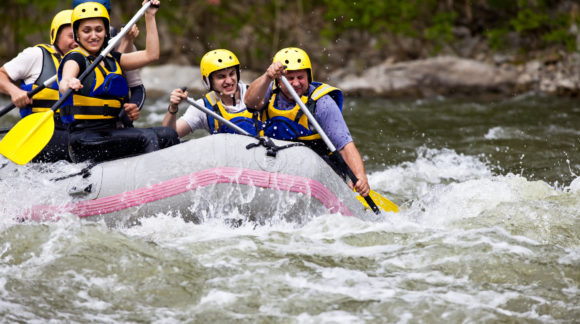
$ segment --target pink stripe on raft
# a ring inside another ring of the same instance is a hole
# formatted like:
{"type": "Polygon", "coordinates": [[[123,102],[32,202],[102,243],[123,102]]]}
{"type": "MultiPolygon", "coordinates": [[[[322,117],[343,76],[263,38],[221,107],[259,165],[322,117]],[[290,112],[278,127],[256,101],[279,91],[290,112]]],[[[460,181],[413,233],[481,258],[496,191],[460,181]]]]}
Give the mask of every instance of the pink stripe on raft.
{"type": "Polygon", "coordinates": [[[317,199],[332,213],[338,212],[344,215],[353,216],[352,212],[327,188],[318,181],[297,176],[256,170],[230,167],[221,167],[201,171],[142,188],[117,194],[112,196],[58,206],[46,205],[34,206],[27,214],[26,219],[41,221],[46,220],[53,220],[56,214],[67,212],[74,214],[82,218],[97,215],[110,213],[133,207],[142,205],[200,188],[221,183],[233,183],[305,194],[317,199]]]}

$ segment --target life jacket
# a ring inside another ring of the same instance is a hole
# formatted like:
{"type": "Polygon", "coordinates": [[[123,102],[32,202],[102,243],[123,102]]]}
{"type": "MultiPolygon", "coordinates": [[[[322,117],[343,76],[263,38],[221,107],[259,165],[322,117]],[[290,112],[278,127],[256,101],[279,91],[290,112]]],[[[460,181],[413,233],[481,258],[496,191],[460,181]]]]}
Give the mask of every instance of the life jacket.
{"type": "MultiPolygon", "coordinates": [[[[261,123],[259,119],[259,113],[257,112],[252,113],[246,109],[235,113],[231,113],[227,111],[220,100],[216,100],[216,95],[213,90],[205,95],[204,100],[205,106],[220,116],[246,131],[253,136],[257,136],[261,128],[261,123]]],[[[223,124],[217,119],[208,114],[207,114],[209,129],[212,134],[223,133],[237,133],[236,131],[223,124]]]]}
{"type": "MultiPolygon", "coordinates": [[[[296,141],[301,141],[310,146],[307,142],[316,141],[321,141],[321,137],[313,126],[309,122],[307,117],[297,103],[292,109],[286,110],[278,109],[278,103],[280,92],[280,88],[276,88],[273,92],[267,108],[263,112],[262,118],[263,124],[263,135],[276,139],[296,141]]],[[[317,101],[323,96],[328,94],[336,103],[342,113],[343,96],[340,90],[327,84],[316,82],[312,82],[309,88],[310,96],[302,96],[301,100],[314,117],[317,101]]]]}
{"type": "MultiPolygon", "coordinates": [[[[22,80],[20,88],[25,91],[31,91],[38,87],[43,85],[45,81],[56,75],[60,63],[62,58],[51,45],[44,44],[39,44],[34,47],[39,47],[42,51],[43,55],[41,72],[38,78],[31,84],[27,84],[22,80]]],[[[20,109],[21,118],[33,113],[42,112],[50,110],[55,103],[59,100],[58,82],[54,82],[33,96],[33,104],[25,108],[20,109]]],[[[59,110],[56,111],[58,114],[59,110]]]]}
{"type": "MultiPolygon", "coordinates": [[[[74,93],[65,101],[61,107],[62,113],[62,118],[65,123],[70,123],[76,120],[114,120],[118,119],[125,100],[129,92],[127,81],[123,75],[123,72],[118,61],[112,55],[108,54],[103,60],[104,68],[100,63],[93,71],[92,70],[82,82],[83,87],[74,93]]],[[[70,52],[78,52],[84,55],[87,69],[91,65],[95,58],[89,55],[86,51],[81,48],[75,48],[70,52]]],[[[62,69],[59,69],[58,76],[59,83],[62,78],[62,69]]]]}

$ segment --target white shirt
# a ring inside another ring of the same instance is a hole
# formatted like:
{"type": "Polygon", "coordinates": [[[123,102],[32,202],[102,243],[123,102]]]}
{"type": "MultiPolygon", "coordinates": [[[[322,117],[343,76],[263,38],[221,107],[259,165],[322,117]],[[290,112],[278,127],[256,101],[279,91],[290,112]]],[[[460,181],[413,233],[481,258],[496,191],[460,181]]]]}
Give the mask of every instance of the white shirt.
{"type": "MultiPolygon", "coordinates": [[[[202,111],[190,105],[184,115],[179,119],[185,121],[190,127],[192,132],[199,129],[204,129],[208,132],[211,132],[208,124],[207,115],[202,111]]],[[[223,105],[228,113],[237,113],[245,110],[246,108],[244,101],[244,97],[246,93],[247,86],[243,82],[239,82],[238,87],[240,90],[240,100],[233,106],[223,105]]],[[[205,106],[204,99],[199,99],[195,102],[204,108],[205,106]]]]}
{"type": "MultiPolygon", "coordinates": [[[[11,80],[16,81],[24,80],[26,84],[30,84],[37,80],[41,73],[43,64],[43,54],[41,48],[35,46],[26,48],[10,61],[5,63],[4,67],[11,80]]],[[[140,73],[140,69],[135,69],[137,70],[124,71],[124,74],[127,80],[129,87],[134,87],[142,84],[140,73]]]]}
{"type": "MultiPolygon", "coordinates": [[[[41,74],[43,66],[43,51],[40,47],[34,46],[25,49],[14,58],[3,65],[9,78],[13,81],[17,82],[22,81],[26,84],[31,84],[35,82],[41,74]]],[[[139,68],[131,71],[124,71],[124,74],[130,87],[138,86],[142,84],[139,68]]],[[[56,50],[54,46],[51,47],[56,50]]]]}
{"type": "Polygon", "coordinates": [[[37,80],[41,73],[43,64],[43,55],[41,47],[28,47],[21,52],[14,58],[8,62],[6,62],[3,66],[11,80],[16,81],[24,80],[25,84],[30,84],[37,80]]]}

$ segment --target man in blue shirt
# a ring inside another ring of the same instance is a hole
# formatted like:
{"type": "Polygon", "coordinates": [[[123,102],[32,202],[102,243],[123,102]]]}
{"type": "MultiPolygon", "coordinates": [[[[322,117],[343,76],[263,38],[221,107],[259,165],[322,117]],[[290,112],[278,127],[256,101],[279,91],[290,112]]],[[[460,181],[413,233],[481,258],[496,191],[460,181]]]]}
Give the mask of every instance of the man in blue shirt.
{"type": "Polygon", "coordinates": [[[309,124],[307,117],[302,112],[289,91],[280,81],[280,77],[284,75],[294,90],[302,99],[332,143],[359,181],[353,187],[363,196],[368,196],[370,189],[363,162],[342,115],[342,92],[338,89],[323,83],[314,82],[310,60],[306,52],[298,48],[292,47],[280,50],[274,57],[273,62],[264,74],[251,83],[245,97],[245,103],[248,108],[262,111],[263,135],[277,139],[303,142],[325,158],[330,152],[314,127],[309,124]]]}

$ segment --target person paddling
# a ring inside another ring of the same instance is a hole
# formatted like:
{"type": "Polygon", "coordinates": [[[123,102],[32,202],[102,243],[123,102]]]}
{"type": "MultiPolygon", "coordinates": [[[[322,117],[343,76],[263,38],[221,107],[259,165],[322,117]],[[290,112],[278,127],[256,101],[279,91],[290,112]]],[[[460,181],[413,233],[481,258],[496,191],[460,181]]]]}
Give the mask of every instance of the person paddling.
{"type": "MultiPolygon", "coordinates": [[[[129,126],[132,121],[136,121],[140,116],[140,110],[142,109],[146,96],[145,89],[141,77],[141,69],[135,69],[128,71],[124,71],[124,75],[127,80],[130,92],[129,100],[124,103],[124,110],[121,111],[121,121],[123,122],[120,126],[124,125],[129,126]],[[130,121],[124,119],[123,115],[126,115],[130,121]]],[[[134,40],[138,35],[139,31],[136,25],[133,25],[131,29],[114,49],[116,51],[123,53],[128,53],[136,51],[134,40]]],[[[102,4],[107,10],[110,18],[111,14],[111,4],[110,0],[72,0],[73,9],[79,5],[88,2],[96,2],[102,4]]],[[[111,23],[110,30],[111,37],[117,36],[117,28],[113,27],[111,23]]]]}
{"type": "Polygon", "coordinates": [[[342,92],[338,89],[329,85],[314,81],[311,63],[308,55],[304,50],[294,47],[288,47],[277,52],[266,72],[251,83],[245,97],[245,103],[248,108],[262,111],[263,135],[277,139],[303,142],[324,158],[341,176],[345,177],[345,170],[330,159],[328,155],[330,151],[299,106],[294,100],[290,92],[280,80],[284,75],[297,94],[304,102],[339,153],[358,180],[353,186],[358,193],[365,197],[369,195],[370,189],[363,161],[342,115],[342,92]]]}
{"type": "MultiPolygon", "coordinates": [[[[216,49],[208,52],[203,56],[200,65],[201,74],[204,84],[209,91],[203,98],[196,101],[200,106],[204,106],[254,136],[258,134],[261,127],[258,114],[249,112],[244,103],[244,97],[246,93],[247,85],[240,80],[240,62],[234,53],[225,49],[216,49]]],[[[176,116],[181,102],[187,99],[187,92],[182,89],[176,89],[171,92],[169,107],[162,124],[176,130],[180,138],[198,129],[204,129],[211,134],[222,133],[238,133],[211,116],[206,114],[194,107],[190,106],[184,115],[177,120],[176,116]]]]}
{"type": "MultiPolygon", "coordinates": [[[[39,92],[32,98],[28,97],[27,92],[37,87],[42,86],[44,82],[55,76],[62,58],[68,52],[78,46],[74,39],[71,24],[72,10],[63,10],[56,14],[51,22],[50,33],[50,44],[41,44],[26,48],[10,61],[4,64],[0,69],[0,92],[10,95],[12,101],[20,110],[21,118],[33,113],[48,111],[59,98],[58,85],[55,81],[49,86],[39,92]],[[21,81],[20,89],[12,81],[21,81]]],[[[61,122],[58,112],[55,116],[55,131],[49,143],[31,162],[55,162],[61,160],[69,160],[68,149],[68,133],[66,125],[61,122]]]]}
{"type": "Polygon", "coordinates": [[[74,89],[73,95],[68,97],[60,108],[65,122],[70,123],[70,138],[69,151],[73,162],[81,162],[89,160],[96,162],[104,161],[132,155],[150,152],[179,143],[176,131],[166,127],[161,127],[144,129],[130,128],[117,129],[116,124],[119,115],[129,91],[127,82],[122,73],[123,69],[130,70],[140,68],[159,59],[159,42],[155,17],[159,6],[160,0],[151,0],[151,5],[145,13],[146,31],[146,46],[145,50],[122,54],[118,52],[112,52],[81,82],[78,78],[106,46],[110,37],[110,19],[106,9],[101,3],[89,2],[78,5],[73,11],[72,18],[73,34],[80,47],[68,53],[64,58],[58,72],[58,79],[61,94],[65,94],[69,88],[74,89]]]}

